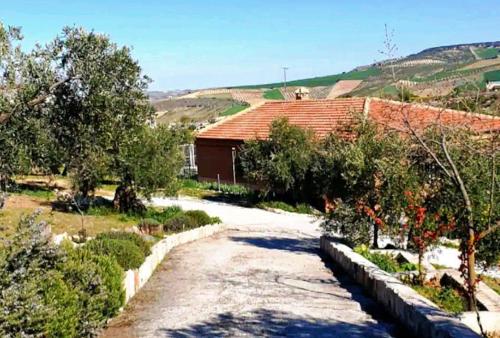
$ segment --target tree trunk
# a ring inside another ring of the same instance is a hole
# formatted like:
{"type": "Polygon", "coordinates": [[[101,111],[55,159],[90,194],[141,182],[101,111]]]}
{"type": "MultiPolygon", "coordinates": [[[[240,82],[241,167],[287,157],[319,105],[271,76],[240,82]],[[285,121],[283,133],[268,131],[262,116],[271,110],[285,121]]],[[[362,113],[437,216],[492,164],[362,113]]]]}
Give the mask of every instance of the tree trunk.
{"type": "Polygon", "coordinates": [[[118,210],[122,213],[133,212],[141,214],[145,212],[146,208],[142,202],[138,197],[134,189],[131,185],[126,183],[122,183],[117,187],[113,201],[114,208],[118,210]]]}
{"type": "Polygon", "coordinates": [[[466,252],[467,262],[467,279],[466,283],[468,288],[468,311],[476,311],[477,308],[475,294],[475,286],[477,277],[475,269],[475,233],[473,229],[469,228],[468,232],[468,236],[466,252]]]}
{"type": "Polygon", "coordinates": [[[373,242],[372,246],[374,249],[378,249],[378,240],[379,226],[376,224],[374,224],[374,231],[373,242]]]}

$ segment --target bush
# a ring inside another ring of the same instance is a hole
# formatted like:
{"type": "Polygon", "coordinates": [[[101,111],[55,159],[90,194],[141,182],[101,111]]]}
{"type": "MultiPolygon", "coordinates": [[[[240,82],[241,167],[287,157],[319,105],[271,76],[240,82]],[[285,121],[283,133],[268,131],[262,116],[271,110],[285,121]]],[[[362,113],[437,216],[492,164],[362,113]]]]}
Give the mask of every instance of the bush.
{"type": "Polygon", "coordinates": [[[71,248],[67,248],[67,258],[65,262],[59,265],[59,269],[63,275],[66,282],[74,290],[78,293],[78,297],[80,304],[80,310],[78,316],[79,321],[77,329],[78,336],[91,336],[95,335],[98,329],[104,325],[107,319],[115,315],[124,304],[124,292],[122,283],[123,281],[124,272],[114,257],[99,253],[92,250],[89,244],[99,241],[93,240],[84,246],[76,250],[71,248]]]}
{"type": "Polygon", "coordinates": [[[89,241],[85,246],[86,249],[98,255],[109,256],[114,257],[120,266],[125,270],[134,269],[139,268],[145,259],[145,253],[135,243],[128,240],[118,239],[102,238],[89,241]]]}
{"type": "Polygon", "coordinates": [[[144,218],[147,219],[154,220],[161,224],[165,224],[166,221],[182,213],[182,209],[180,207],[176,206],[171,206],[160,210],[152,208],[147,209],[146,214],[145,212],[144,218]]]}
{"type": "Polygon", "coordinates": [[[184,214],[180,214],[168,220],[164,225],[164,231],[167,232],[179,232],[195,228],[197,227],[197,225],[194,219],[184,214]]]}
{"type": "Polygon", "coordinates": [[[104,325],[107,319],[116,314],[124,302],[124,293],[122,284],[123,270],[113,257],[100,256],[84,248],[74,250],[70,245],[55,246],[50,240],[50,233],[43,222],[36,222],[36,214],[20,221],[13,241],[7,244],[4,250],[0,251],[0,309],[0,337],[29,336],[58,337],[93,336],[97,334],[98,329],[104,325]]]}
{"type": "Polygon", "coordinates": [[[339,202],[336,209],[331,213],[329,214],[329,218],[320,225],[327,233],[339,233],[343,235],[347,244],[352,247],[360,245],[369,245],[371,237],[371,221],[365,217],[347,204],[339,202]]]}
{"type": "Polygon", "coordinates": [[[136,245],[143,253],[145,257],[151,255],[150,243],[145,240],[139,235],[135,233],[126,232],[122,231],[117,231],[113,232],[109,232],[98,234],[96,238],[97,240],[104,239],[112,239],[128,241],[136,245]]]}
{"type": "Polygon", "coordinates": [[[209,224],[214,224],[222,222],[218,217],[211,217],[205,212],[201,210],[191,210],[179,214],[168,220],[164,225],[164,232],[179,232],[192,229],[209,224]]]}
{"type": "Polygon", "coordinates": [[[50,306],[49,314],[46,318],[46,322],[44,326],[46,331],[46,335],[50,337],[74,337],[78,336],[80,324],[79,320],[82,310],[82,305],[79,300],[80,296],[79,293],[73,285],[69,285],[64,279],[64,275],[59,272],[52,273],[50,279],[45,280],[41,285],[41,289],[44,295],[44,300],[46,304],[50,306]]]}
{"type": "Polygon", "coordinates": [[[212,219],[207,213],[201,210],[190,210],[185,212],[185,215],[191,218],[196,226],[201,226],[206,225],[211,223],[212,219]]]}
{"type": "Polygon", "coordinates": [[[141,220],[138,226],[141,233],[157,236],[157,235],[161,235],[162,231],[162,225],[156,220],[151,218],[147,218],[142,220],[141,220]]]}

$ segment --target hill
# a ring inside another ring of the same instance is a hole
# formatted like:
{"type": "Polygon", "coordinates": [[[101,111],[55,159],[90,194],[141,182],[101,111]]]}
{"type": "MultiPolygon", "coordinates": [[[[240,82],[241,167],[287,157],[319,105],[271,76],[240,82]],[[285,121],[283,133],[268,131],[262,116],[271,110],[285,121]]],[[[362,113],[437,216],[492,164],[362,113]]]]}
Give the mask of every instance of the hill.
{"type": "MultiPolygon", "coordinates": [[[[308,87],[331,86],[341,80],[362,80],[361,84],[348,95],[367,96],[365,95],[378,96],[393,95],[398,92],[398,88],[402,85],[408,87],[418,95],[425,96],[438,96],[447,94],[455,88],[471,82],[483,88],[485,80],[484,74],[493,71],[500,70],[500,41],[495,41],[432,47],[406,57],[378,62],[367,66],[359,67],[347,72],[332,75],[288,81],[288,87],[301,86],[308,87]]],[[[236,89],[271,89],[283,87],[282,82],[230,87],[236,89]]]]}
{"type": "Polygon", "coordinates": [[[157,113],[156,122],[162,124],[166,124],[178,122],[203,122],[217,119],[219,117],[229,116],[238,112],[246,108],[247,104],[228,98],[217,98],[210,97],[206,98],[176,98],[156,101],[152,103],[157,113]]]}

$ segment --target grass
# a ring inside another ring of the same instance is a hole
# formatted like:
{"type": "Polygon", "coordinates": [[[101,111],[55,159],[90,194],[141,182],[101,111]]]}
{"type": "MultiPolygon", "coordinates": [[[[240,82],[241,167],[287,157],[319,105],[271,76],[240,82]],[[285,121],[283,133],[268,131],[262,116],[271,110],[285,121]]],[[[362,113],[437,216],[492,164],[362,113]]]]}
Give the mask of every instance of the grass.
{"type": "Polygon", "coordinates": [[[500,278],[495,278],[484,275],[482,275],[481,278],[482,281],[488,286],[492,289],[498,294],[500,294],[500,278]]]}
{"type": "Polygon", "coordinates": [[[263,93],[263,98],[271,100],[284,100],[284,98],[280,90],[278,89],[272,89],[263,93]]]}
{"type": "MultiPolygon", "coordinates": [[[[381,74],[381,70],[375,67],[371,67],[364,70],[356,70],[339,74],[317,77],[291,81],[286,83],[290,86],[303,86],[310,87],[325,86],[329,86],[333,85],[340,80],[364,80],[372,76],[376,76],[381,74]]],[[[263,84],[244,86],[235,87],[233,88],[249,89],[272,88],[281,87],[283,83],[279,82],[280,83],[273,83],[263,84]]]]}
{"type": "Polygon", "coordinates": [[[466,311],[467,307],[466,301],[458,291],[450,287],[445,287],[427,284],[423,286],[416,285],[412,285],[412,288],[420,294],[435,303],[440,308],[449,313],[456,314],[466,311]]]}
{"type": "Polygon", "coordinates": [[[196,180],[190,179],[182,179],[181,184],[182,189],[183,189],[220,192],[224,194],[235,195],[245,195],[251,193],[246,187],[241,185],[223,184],[217,185],[217,182],[200,182],[196,180]]]}
{"type": "MultiPolygon", "coordinates": [[[[99,233],[114,230],[124,230],[138,224],[135,218],[128,217],[115,213],[110,213],[106,215],[85,215],[83,218],[83,224],[89,236],[94,236],[99,233]]],[[[47,222],[51,227],[53,233],[58,234],[66,232],[71,235],[77,234],[82,229],[82,217],[76,213],[65,213],[51,210],[46,208],[41,208],[41,213],[38,218],[47,222]]],[[[34,212],[34,208],[16,208],[14,209],[7,209],[0,212],[0,236],[10,237],[15,230],[20,219],[24,215],[28,215],[34,212]]]]}
{"type": "Polygon", "coordinates": [[[479,48],[475,51],[478,56],[483,59],[488,59],[495,58],[497,57],[499,53],[499,49],[497,48],[479,48]]]}
{"type": "Polygon", "coordinates": [[[240,112],[249,107],[249,105],[241,104],[236,104],[230,107],[220,114],[220,116],[230,116],[240,112]]]}
{"type": "Polygon", "coordinates": [[[310,206],[306,204],[299,204],[295,206],[286,203],[282,201],[264,201],[257,203],[256,207],[263,209],[279,209],[284,211],[305,214],[313,214],[315,213],[315,209],[314,209],[310,206]]]}
{"type": "Polygon", "coordinates": [[[417,265],[410,263],[399,263],[392,255],[376,252],[371,252],[366,245],[362,245],[354,248],[354,252],[358,253],[376,265],[381,269],[387,272],[392,273],[400,272],[415,271],[418,269],[417,265]]]}

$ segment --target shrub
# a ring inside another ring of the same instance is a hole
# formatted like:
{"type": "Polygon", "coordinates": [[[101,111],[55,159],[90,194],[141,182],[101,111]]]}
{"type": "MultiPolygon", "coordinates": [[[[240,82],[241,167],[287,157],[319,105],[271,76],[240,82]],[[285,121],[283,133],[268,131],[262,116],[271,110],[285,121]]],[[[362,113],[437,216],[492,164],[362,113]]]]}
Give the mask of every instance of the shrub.
{"type": "Polygon", "coordinates": [[[399,265],[395,258],[388,254],[379,253],[375,252],[370,252],[367,246],[363,245],[354,248],[355,252],[361,255],[373,263],[386,272],[393,273],[397,272],[401,270],[399,265]]]}
{"type": "MultiPolygon", "coordinates": [[[[122,283],[124,272],[115,258],[111,256],[107,257],[105,253],[99,253],[91,250],[92,242],[99,242],[94,239],[84,246],[76,250],[71,248],[67,248],[67,258],[65,262],[59,265],[59,269],[63,275],[64,279],[71,288],[77,292],[80,305],[80,310],[78,316],[79,321],[77,329],[79,336],[91,336],[95,335],[97,330],[104,325],[107,319],[115,315],[124,303],[124,292],[122,283]]],[[[135,250],[140,253],[139,249],[135,250]]]]}
{"type": "Polygon", "coordinates": [[[98,255],[110,256],[114,257],[120,266],[125,270],[134,269],[139,268],[145,259],[145,254],[135,243],[128,240],[104,238],[92,240],[85,245],[86,249],[98,255]]]}
{"type": "Polygon", "coordinates": [[[201,210],[191,210],[179,214],[168,220],[164,225],[164,232],[178,232],[196,228],[202,226],[209,224],[214,224],[222,222],[218,217],[211,217],[205,212],[201,210]]]}
{"type": "Polygon", "coordinates": [[[194,219],[184,214],[180,214],[168,220],[164,225],[164,231],[167,232],[179,232],[197,227],[197,224],[196,224],[194,219]]]}
{"type": "Polygon", "coordinates": [[[160,210],[152,208],[147,209],[147,210],[144,216],[145,219],[149,219],[154,220],[160,223],[161,224],[163,224],[168,220],[176,216],[177,215],[182,213],[182,209],[180,207],[176,206],[171,206],[160,210]]]}
{"type": "Polygon", "coordinates": [[[97,235],[96,239],[100,240],[101,239],[111,239],[122,240],[131,242],[137,246],[143,253],[145,257],[151,254],[150,243],[145,240],[139,235],[135,233],[126,232],[122,231],[115,231],[111,232],[102,233],[97,235]]]}
{"type": "Polygon", "coordinates": [[[44,295],[44,301],[50,308],[45,325],[46,335],[50,337],[74,337],[78,336],[80,324],[79,320],[82,310],[82,306],[79,293],[73,285],[69,285],[64,279],[64,275],[59,272],[55,272],[41,284],[41,289],[44,295]]]}
{"type": "Polygon", "coordinates": [[[162,225],[156,220],[151,218],[148,218],[141,220],[138,226],[139,226],[139,230],[143,233],[151,235],[161,235],[162,229],[162,225]]]}
{"type": "Polygon", "coordinates": [[[115,315],[124,302],[124,295],[122,283],[123,271],[114,258],[97,255],[85,247],[75,250],[69,245],[54,246],[49,239],[50,235],[45,224],[35,220],[36,214],[20,221],[13,241],[7,244],[4,250],[0,251],[0,309],[0,337],[29,336],[69,337],[82,336],[86,337],[96,335],[99,328],[103,326],[108,318],[115,315]]]}
{"type": "Polygon", "coordinates": [[[191,218],[196,226],[201,226],[206,225],[211,223],[212,219],[207,213],[201,210],[190,210],[185,212],[185,215],[191,218]]]}
{"type": "Polygon", "coordinates": [[[352,207],[342,202],[339,202],[336,209],[331,213],[329,214],[329,218],[320,225],[327,233],[339,233],[343,235],[346,242],[349,246],[354,247],[360,245],[367,245],[370,243],[371,235],[370,231],[371,223],[363,214],[359,213],[352,207]]]}

